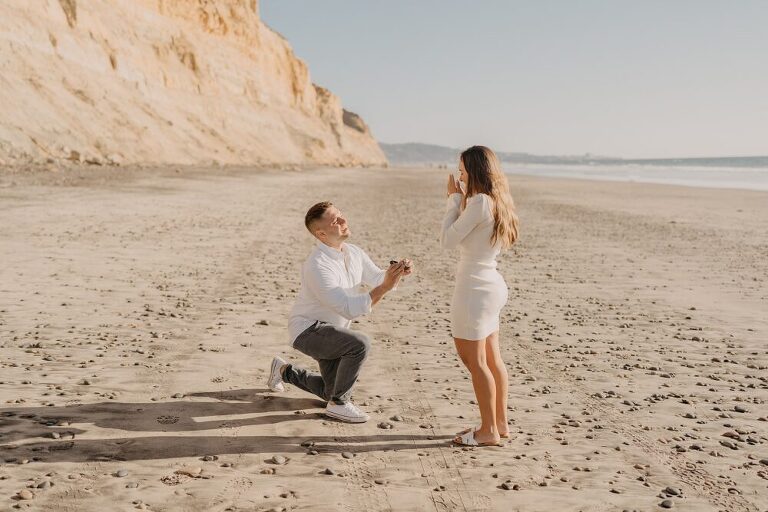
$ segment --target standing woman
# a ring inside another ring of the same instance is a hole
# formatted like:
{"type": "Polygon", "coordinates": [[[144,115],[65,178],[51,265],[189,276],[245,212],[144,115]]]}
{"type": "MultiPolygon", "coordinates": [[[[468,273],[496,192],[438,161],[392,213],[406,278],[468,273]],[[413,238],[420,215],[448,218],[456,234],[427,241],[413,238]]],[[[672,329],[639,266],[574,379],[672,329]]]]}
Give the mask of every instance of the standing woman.
{"type": "Polygon", "coordinates": [[[518,220],[506,177],[501,170],[498,158],[492,150],[483,146],[473,146],[463,152],[459,159],[460,184],[449,174],[447,209],[442,226],[441,244],[444,249],[459,248],[460,256],[456,274],[456,283],[451,306],[451,327],[458,355],[469,370],[481,417],[481,426],[461,431],[454,439],[455,443],[470,446],[499,446],[501,437],[509,437],[507,414],[508,375],[499,350],[499,315],[508,298],[506,282],[497,270],[496,258],[502,248],[509,248],[518,238],[518,220]]]}

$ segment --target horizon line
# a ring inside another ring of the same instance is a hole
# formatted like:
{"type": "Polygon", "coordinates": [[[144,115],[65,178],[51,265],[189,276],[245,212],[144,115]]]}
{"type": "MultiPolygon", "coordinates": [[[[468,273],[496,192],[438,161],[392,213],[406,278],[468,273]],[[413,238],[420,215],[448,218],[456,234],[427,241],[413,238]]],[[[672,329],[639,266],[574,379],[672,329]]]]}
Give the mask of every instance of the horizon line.
{"type": "MultiPolygon", "coordinates": [[[[632,160],[680,160],[703,159],[722,159],[745,158],[768,158],[768,153],[763,154],[751,155],[685,156],[663,157],[628,157],[602,154],[589,152],[564,154],[550,153],[532,153],[524,151],[519,151],[493,150],[498,153],[516,154],[540,157],[575,158],[580,158],[589,157],[599,159],[632,160]]],[[[387,142],[378,140],[378,144],[395,145],[417,144],[421,145],[432,146],[458,151],[462,151],[462,149],[440,144],[409,141],[410,142],[387,142]]]]}

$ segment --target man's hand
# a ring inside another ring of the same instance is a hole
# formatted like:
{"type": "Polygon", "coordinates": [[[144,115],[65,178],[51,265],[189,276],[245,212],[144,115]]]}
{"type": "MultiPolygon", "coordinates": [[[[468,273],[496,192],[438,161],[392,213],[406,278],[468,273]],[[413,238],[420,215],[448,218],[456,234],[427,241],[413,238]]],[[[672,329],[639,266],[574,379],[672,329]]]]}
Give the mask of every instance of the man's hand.
{"type": "Polygon", "coordinates": [[[384,279],[381,286],[384,286],[387,292],[391,290],[396,287],[399,282],[405,271],[405,260],[398,262],[390,265],[385,274],[384,279]]]}
{"type": "Polygon", "coordinates": [[[373,289],[370,293],[372,305],[374,305],[387,293],[397,286],[405,271],[405,260],[390,265],[385,274],[382,284],[373,289]]]}
{"type": "MultiPolygon", "coordinates": [[[[412,261],[409,259],[405,259],[401,261],[405,264],[403,275],[403,277],[413,274],[412,273],[412,261]]],[[[391,265],[398,263],[396,260],[392,260],[391,259],[390,264],[391,265]]]]}

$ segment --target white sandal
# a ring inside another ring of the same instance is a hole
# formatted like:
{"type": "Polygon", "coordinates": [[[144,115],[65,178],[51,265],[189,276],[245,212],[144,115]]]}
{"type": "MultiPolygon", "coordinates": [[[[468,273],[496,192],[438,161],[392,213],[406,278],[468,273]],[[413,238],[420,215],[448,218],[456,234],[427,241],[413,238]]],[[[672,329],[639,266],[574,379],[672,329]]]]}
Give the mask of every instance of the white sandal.
{"type": "MultiPolygon", "coordinates": [[[[482,427],[478,426],[473,428],[468,428],[456,433],[456,436],[460,436],[465,434],[471,431],[475,431],[480,430],[480,428],[482,427]]],[[[500,438],[503,439],[509,439],[510,435],[509,431],[505,434],[500,434],[500,438]]]]}
{"type": "Polygon", "coordinates": [[[474,436],[475,432],[471,429],[470,432],[467,432],[457,438],[452,439],[454,443],[461,446],[476,447],[502,446],[501,442],[495,442],[479,443],[476,441],[474,436]]]}

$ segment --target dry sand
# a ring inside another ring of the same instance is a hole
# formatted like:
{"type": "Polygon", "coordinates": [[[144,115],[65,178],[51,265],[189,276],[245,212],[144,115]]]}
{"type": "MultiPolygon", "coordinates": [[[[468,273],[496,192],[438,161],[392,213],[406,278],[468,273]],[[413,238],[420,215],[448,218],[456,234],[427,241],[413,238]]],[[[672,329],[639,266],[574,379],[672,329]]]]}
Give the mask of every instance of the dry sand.
{"type": "Polygon", "coordinates": [[[768,285],[768,193],[512,177],[522,225],[522,240],[499,263],[511,290],[502,325],[502,349],[509,368],[511,440],[501,448],[461,449],[447,443],[452,433],[477,421],[470,381],[456,358],[447,327],[455,254],[438,250],[437,229],[443,212],[444,173],[431,170],[324,170],[296,172],[232,170],[97,170],[44,175],[0,175],[0,509],[83,511],[120,510],[526,510],[659,510],[662,503],[687,512],[768,510],[768,285]],[[354,396],[373,417],[366,425],[346,425],[321,417],[323,403],[292,387],[279,396],[265,391],[269,359],[278,352],[307,365],[312,362],[287,346],[287,316],[299,283],[298,270],[312,243],[301,222],[307,206],[320,199],[333,199],[349,217],[354,241],[382,265],[391,258],[412,257],[417,272],[354,327],[372,335],[376,342],[354,396]]]}

